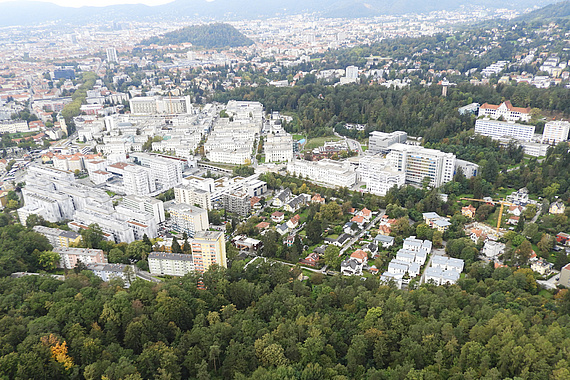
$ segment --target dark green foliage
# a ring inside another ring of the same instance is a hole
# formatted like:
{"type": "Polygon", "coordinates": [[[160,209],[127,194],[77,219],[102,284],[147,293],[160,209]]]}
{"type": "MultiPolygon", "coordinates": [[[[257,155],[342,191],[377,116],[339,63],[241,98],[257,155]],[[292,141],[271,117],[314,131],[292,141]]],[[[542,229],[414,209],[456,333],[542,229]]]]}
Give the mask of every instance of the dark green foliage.
{"type": "Polygon", "coordinates": [[[210,49],[224,48],[246,46],[252,45],[253,41],[248,38],[232,26],[228,24],[218,23],[213,24],[189,26],[172,32],[167,33],[161,37],[153,37],[142,41],[141,45],[149,45],[153,44],[164,45],[188,43],[192,43],[196,47],[210,49]]]}
{"type": "MultiPolygon", "coordinates": [[[[556,298],[539,296],[535,281],[528,269],[513,270],[480,263],[469,265],[467,277],[452,287],[423,286],[417,290],[403,291],[380,285],[376,279],[314,276],[310,283],[292,280],[299,272],[288,267],[259,261],[259,265],[251,265],[243,272],[243,261],[226,270],[213,268],[201,276],[191,274],[156,285],[136,279],[128,290],[106,285],[88,271],[70,275],[64,283],[48,277],[0,278],[0,376],[8,378],[44,378],[215,379],[401,379],[502,378],[566,379],[570,373],[566,355],[567,338],[570,332],[570,296],[562,291],[556,298]],[[74,366],[67,371],[53,357],[41,338],[51,334],[66,345],[74,366]],[[207,289],[201,290],[196,286],[201,279],[207,289]]],[[[471,244],[454,248],[465,252],[471,244]]]]}

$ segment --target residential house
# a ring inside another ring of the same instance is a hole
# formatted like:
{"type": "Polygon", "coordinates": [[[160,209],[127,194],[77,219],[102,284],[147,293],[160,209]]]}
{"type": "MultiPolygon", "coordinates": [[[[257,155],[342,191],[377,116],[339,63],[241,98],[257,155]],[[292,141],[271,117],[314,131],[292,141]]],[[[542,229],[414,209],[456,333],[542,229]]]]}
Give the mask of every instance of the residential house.
{"type": "Polygon", "coordinates": [[[506,223],[512,225],[517,225],[519,223],[520,217],[514,215],[509,217],[506,223]]]}
{"type": "Polygon", "coordinates": [[[474,228],[472,230],[471,228],[470,239],[475,243],[476,243],[480,240],[485,241],[487,238],[487,234],[484,233],[483,230],[474,228]]]}
{"type": "Polygon", "coordinates": [[[283,222],[284,218],[284,213],[282,212],[277,211],[271,214],[271,220],[276,223],[279,223],[283,222]]]}
{"type": "Polygon", "coordinates": [[[497,242],[493,241],[487,241],[483,247],[482,252],[486,257],[491,258],[496,257],[504,253],[506,247],[504,243],[497,242]]]}
{"type": "Polygon", "coordinates": [[[352,276],[353,275],[362,275],[363,264],[357,260],[351,257],[352,258],[348,258],[341,263],[341,273],[344,275],[352,276]]]}
{"type": "Polygon", "coordinates": [[[291,189],[287,188],[280,192],[273,198],[272,202],[272,206],[277,207],[283,207],[288,202],[292,195],[291,189]]]}
{"type": "Polygon", "coordinates": [[[261,202],[261,198],[255,196],[250,199],[250,205],[252,209],[254,209],[258,210],[262,208],[261,202]]]}
{"type": "Polygon", "coordinates": [[[356,260],[360,263],[365,265],[366,263],[367,265],[368,256],[366,252],[363,250],[359,249],[357,250],[351,254],[351,258],[356,260]]]}
{"type": "Polygon", "coordinates": [[[293,235],[288,235],[288,236],[283,242],[287,247],[291,247],[294,243],[295,239],[295,236],[293,235]]]}
{"type": "Polygon", "coordinates": [[[560,244],[568,245],[568,243],[570,240],[570,234],[561,232],[557,234],[556,237],[557,242],[562,243],[560,244]]]}
{"type": "Polygon", "coordinates": [[[285,211],[293,212],[297,211],[300,208],[306,204],[306,197],[302,194],[288,201],[284,206],[285,211]]]}
{"type": "Polygon", "coordinates": [[[260,250],[263,246],[263,242],[259,240],[247,237],[248,236],[238,235],[232,239],[233,245],[241,251],[247,251],[251,252],[260,250]]]}
{"type": "Polygon", "coordinates": [[[538,258],[538,259],[533,260],[530,266],[531,269],[541,275],[547,275],[551,272],[554,265],[554,264],[551,263],[547,261],[542,258],[538,258]]]}
{"type": "Polygon", "coordinates": [[[343,229],[344,233],[352,235],[353,234],[354,234],[357,228],[357,226],[354,222],[350,221],[346,223],[345,223],[343,227],[343,229]]]}
{"type": "Polygon", "coordinates": [[[518,206],[514,205],[515,206],[510,206],[507,211],[508,213],[518,217],[522,214],[523,208],[522,206],[518,206]]]}
{"type": "Polygon", "coordinates": [[[363,246],[362,249],[367,252],[371,252],[369,253],[374,257],[376,254],[378,250],[378,246],[377,245],[373,243],[370,243],[363,246]]]}
{"type": "Polygon", "coordinates": [[[270,225],[270,223],[266,222],[261,222],[256,225],[256,228],[261,231],[266,230],[270,225]]]}
{"type": "Polygon", "coordinates": [[[362,216],[360,215],[356,215],[352,217],[351,222],[355,223],[361,228],[363,227],[366,222],[365,218],[362,216]]]}
{"type": "Polygon", "coordinates": [[[475,217],[476,209],[471,205],[467,205],[469,206],[462,207],[461,211],[463,216],[465,216],[469,218],[473,218],[475,217]]]}
{"type": "Polygon", "coordinates": [[[386,224],[382,224],[379,226],[378,233],[379,235],[386,236],[390,235],[391,231],[391,227],[386,224]]]}
{"type": "Polygon", "coordinates": [[[290,229],[294,229],[298,227],[300,219],[300,215],[298,214],[297,214],[291,218],[291,219],[287,221],[287,227],[290,229]]]}
{"type": "Polygon", "coordinates": [[[549,213],[552,214],[563,214],[565,211],[565,206],[563,202],[559,200],[557,201],[552,203],[549,208],[549,213]]]}
{"type": "Polygon", "coordinates": [[[394,245],[395,238],[391,236],[387,236],[379,234],[374,238],[374,242],[378,245],[380,245],[384,248],[388,248],[394,245]]]}
{"type": "Polygon", "coordinates": [[[311,266],[316,266],[320,258],[318,254],[314,252],[312,252],[304,259],[299,262],[302,264],[303,264],[311,266]]]}
{"type": "Polygon", "coordinates": [[[284,235],[289,232],[289,228],[287,227],[286,223],[285,223],[278,225],[276,228],[276,230],[281,236],[284,235]]]}
{"type": "Polygon", "coordinates": [[[364,219],[366,223],[370,222],[372,214],[371,210],[370,210],[366,208],[363,209],[357,213],[357,215],[362,216],[364,219]]]}
{"type": "Polygon", "coordinates": [[[316,203],[325,204],[325,200],[321,195],[317,193],[311,198],[311,202],[314,203],[316,203]]]}

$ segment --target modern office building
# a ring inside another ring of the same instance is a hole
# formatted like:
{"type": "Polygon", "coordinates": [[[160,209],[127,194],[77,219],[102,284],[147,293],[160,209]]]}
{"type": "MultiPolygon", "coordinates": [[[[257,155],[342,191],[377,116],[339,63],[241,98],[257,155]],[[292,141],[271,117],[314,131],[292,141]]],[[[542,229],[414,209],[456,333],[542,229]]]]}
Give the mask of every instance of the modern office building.
{"type": "Polygon", "coordinates": [[[429,177],[431,186],[438,187],[452,180],[454,174],[456,156],[450,153],[445,153],[438,150],[429,149],[418,146],[414,146],[397,143],[391,145],[387,157],[391,167],[400,172],[404,172],[406,183],[421,185],[425,177],[429,177]]]}
{"type": "Polygon", "coordinates": [[[370,133],[369,140],[369,145],[368,150],[372,153],[386,152],[389,146],[396,143],[405,143],[407,139],[407,133],[402,131],[396,131],[391,133],[387,133],[378,131],[374,131],[370,133]]]}
{"type": "Polygon", "coordinates": [[[495,139],[506,137],[509,137],[524,141],[530,141],[533,137],[535,130],[535,126],[519,124],[512,122],[499,121],[488,119],[477,119],[475,125],[475,133],[478,134],[491,137],[495,139]]]}

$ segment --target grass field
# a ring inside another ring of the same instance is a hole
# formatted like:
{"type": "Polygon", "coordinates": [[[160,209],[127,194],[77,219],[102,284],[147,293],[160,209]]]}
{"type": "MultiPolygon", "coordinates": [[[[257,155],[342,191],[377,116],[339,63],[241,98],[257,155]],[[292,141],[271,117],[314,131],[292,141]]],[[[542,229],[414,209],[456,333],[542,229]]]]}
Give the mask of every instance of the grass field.
{"type": "Polygon", "coordinates": [[[330,136],[328,137],[321,137],[310,139],[306,144],[304,148],[305,152],[307,150],[311,150],[317,147],[322,146],[323,146],[326,141],[337,141],[341,139],[335,136],[330,136]]]}

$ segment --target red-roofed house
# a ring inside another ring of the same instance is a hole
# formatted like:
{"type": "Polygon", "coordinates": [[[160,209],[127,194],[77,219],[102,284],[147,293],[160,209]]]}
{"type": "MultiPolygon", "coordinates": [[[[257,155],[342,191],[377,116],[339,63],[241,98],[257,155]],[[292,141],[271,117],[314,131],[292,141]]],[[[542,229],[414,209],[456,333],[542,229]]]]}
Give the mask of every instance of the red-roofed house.
{"type": "Polygon", "coordinates": [[[282,212],[277,211],[271,214],[271,220],[274,222],[279,223],[283,221],[284,219],[284,213],[282,212]]]}
{"type": "Polygon", "coordinates": [[[505,101],[499,105],[495,105],[484,103],[479,109],[478,116],[486,116],[494,119],[498,119],[501,117],[506,121],[522,121],[526,122],[530,121],[530,113],[531,109],[527,107],[528,108],[513,107],[510,101],[505,101]]]}
{"type": "Polygon", "coordinates": [[[351,254],[351,258],[356,260],[361,264],[366,264],[367,262],[368,256],[366,252],[360,249],[357,250],[351,254]]]}
{"type": "Polygon", "coordinates": [[[469,206],[462,207],[462,209],[461,211],[463,216],[465,216],[469,218],[474,218],[476,210],[472,205],[467,205],[469,206]]]}

